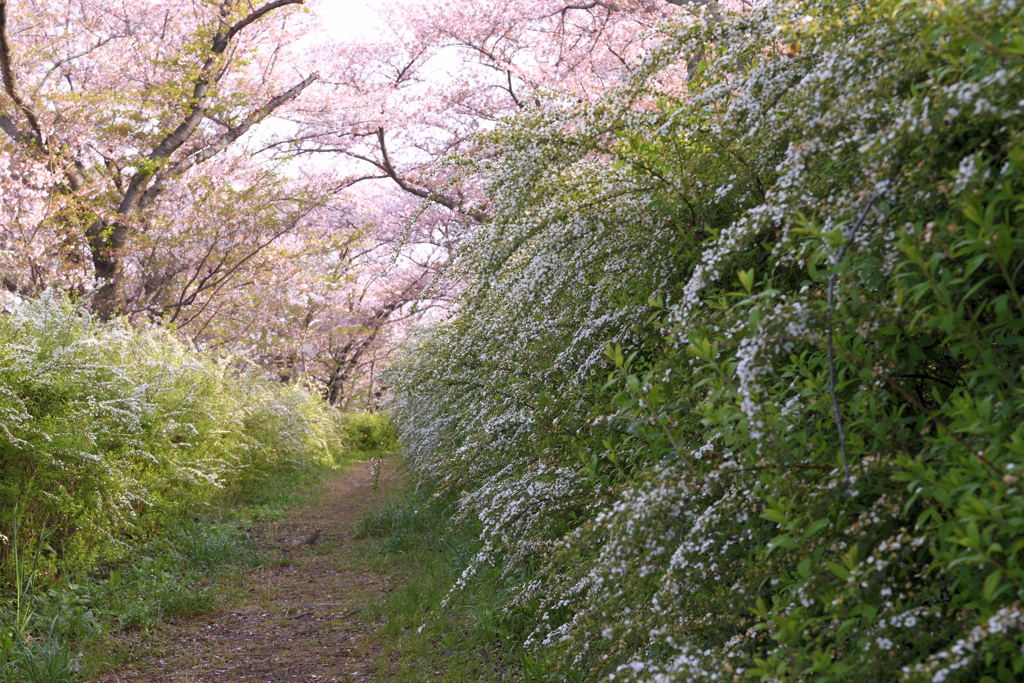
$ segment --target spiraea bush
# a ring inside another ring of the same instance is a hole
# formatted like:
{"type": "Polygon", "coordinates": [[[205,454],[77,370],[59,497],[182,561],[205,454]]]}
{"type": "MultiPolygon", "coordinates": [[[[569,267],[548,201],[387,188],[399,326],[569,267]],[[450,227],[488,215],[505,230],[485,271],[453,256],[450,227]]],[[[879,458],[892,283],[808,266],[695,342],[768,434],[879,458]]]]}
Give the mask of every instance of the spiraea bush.
{"type": "Polygon", "coordinates": [[[341,441],[338,418],[317,396],[301,388],[273,382],[254,372],[241,372],[228,360],[190,350],[163,329],[136,330],[117,323],[102,323],[56,296],[17,303],[0,321],[0,549],[1,582],[9,587],[15,575],[15,544],[24,563],[30,563],[37,582],[62,574],[75,574],[121,558],[159,526],[248,487],[272,487],[275,475],[340,458],[341,441]]]}
{"type": "Polygon", "coordinates": [[[377,456],[390,453],[398,448],[396,428],[386,413],[374,412],[349,412],[342,414],[339,418],[339,424],[346,450],[354,454],[377,456]]]}
{"type": "Polygon", "coordinates": [[[828,0],[779,0],[735,12],[683,15],[617,91],[591,105],[551,99],[523,111],[490,135],[491,156],[467,163],[492,181],[494,219],[456,253],[453,275],[470,283],[456,318],[422,334],[393,371],[394,414],[413,469],[427,482],[461,495],[460,514],[479,519],[481,551],[464,568],[463,585],[485,564],[496,564],[513,590],[507,608],[534,620],[524,643],[552,677],[638,679],[1018,680],[1024,673],[1024,136],[1024,16],[1017,0],[835,2],[828,0]]]}

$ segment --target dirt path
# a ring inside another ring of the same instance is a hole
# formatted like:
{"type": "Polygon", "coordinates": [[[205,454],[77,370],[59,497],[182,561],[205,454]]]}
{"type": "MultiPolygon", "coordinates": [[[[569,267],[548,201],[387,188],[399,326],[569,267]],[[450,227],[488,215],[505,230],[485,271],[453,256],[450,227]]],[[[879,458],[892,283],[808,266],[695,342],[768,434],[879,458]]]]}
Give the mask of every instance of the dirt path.
{"type": "Polygon", "coordinates": [[[372,640],[376,626],[366,614],[366,607],[388,588],[386,577],[369,570],[359,554],[366,544],[353,538],[353,528],[367,508],[385,495],[394,471],[385,463],[378,491],[374,489],[371,463],[363,462],[327,481],[319,502],[292,511],[286,519],[269,525],[260,533],[264,551],[277,559],[246,576],[243,598],[221,612],[165,627],[156,636],[150,658],[99,679],[109,683],[136,681],[156,682],[255,681],[273,683],[307,681],[375,681],[372,664],[380,647],[372,640]],[[323,531],[314,544],[305,544],[318,528],[323,531]]]}

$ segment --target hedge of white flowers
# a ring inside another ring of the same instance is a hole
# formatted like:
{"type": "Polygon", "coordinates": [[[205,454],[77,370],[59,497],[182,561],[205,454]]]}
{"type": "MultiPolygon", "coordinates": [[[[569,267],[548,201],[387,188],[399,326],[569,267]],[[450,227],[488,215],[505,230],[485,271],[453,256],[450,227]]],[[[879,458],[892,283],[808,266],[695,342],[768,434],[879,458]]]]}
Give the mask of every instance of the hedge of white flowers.
{"type": "Polygon", "coordinates": [[[461,514],[482,520],[481,552],[466,566],[463,583],[484,563],[497,563],[514,591],[507,608],[530,616],[523,642],[567,678],[625,680],[824,679],[875,680],[1020,680],[1024,672],[1024,27],[1017,0],[878,1],[782,0],[705,19],[682,18],[620,88],[594,105],[551,100],[510,120],[490,137],[492,157],[474,162],[491,184],[496,218],[456,253],[453,275],[470,283],[455,318],[422,334],[392,373],[397,391],[394,410],[412,466],[427,482],[461,494],[461,514]]]}

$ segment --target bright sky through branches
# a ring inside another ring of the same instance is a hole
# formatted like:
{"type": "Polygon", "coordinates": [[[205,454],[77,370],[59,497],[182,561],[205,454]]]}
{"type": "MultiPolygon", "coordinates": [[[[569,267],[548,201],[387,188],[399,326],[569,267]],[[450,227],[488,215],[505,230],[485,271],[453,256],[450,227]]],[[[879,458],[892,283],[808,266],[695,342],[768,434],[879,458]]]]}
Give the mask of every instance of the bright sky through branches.
{"type": "Polygon", "coordinates": [[[309,4],[311,9],[321,20],[327,34],[325,38],[337,40],[365,38],[369,35],[378,34],[386,30],[385,8],[388,3],[384,0],[311,0],[309,4]]]}

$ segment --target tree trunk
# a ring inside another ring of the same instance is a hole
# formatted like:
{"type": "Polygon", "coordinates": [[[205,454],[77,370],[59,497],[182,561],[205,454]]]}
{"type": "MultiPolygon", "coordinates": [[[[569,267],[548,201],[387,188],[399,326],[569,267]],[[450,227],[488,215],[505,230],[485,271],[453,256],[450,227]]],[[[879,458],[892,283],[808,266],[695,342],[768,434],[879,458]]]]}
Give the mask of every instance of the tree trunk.
{"type": "Polygon", "coordinates": [[[98,285],[92,295],[92,309],[101,319],[108,320],[118,315],[123,310],[122,292],[123,270],[123,248],[128,236],[128,228],[124,224],[118,223],[111,224],[98,220],[87,232],[94,270],[98,285]]]}

